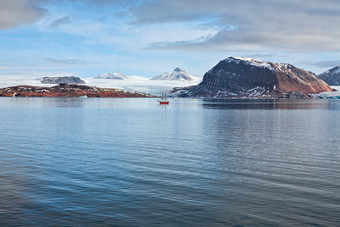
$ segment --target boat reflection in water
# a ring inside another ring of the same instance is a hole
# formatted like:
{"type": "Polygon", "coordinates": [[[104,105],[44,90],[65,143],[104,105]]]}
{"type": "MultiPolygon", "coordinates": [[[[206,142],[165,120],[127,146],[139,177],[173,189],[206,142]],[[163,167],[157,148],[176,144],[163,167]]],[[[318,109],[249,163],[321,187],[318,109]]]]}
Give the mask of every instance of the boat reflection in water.
{"type": "Polygon", "coordinates": [[[167,99],[167,94],[166,93],[162,93],[161,99],[158,100],[159,104],[162,105],[168,105],[170,101],[168,100],[167,99]]]}

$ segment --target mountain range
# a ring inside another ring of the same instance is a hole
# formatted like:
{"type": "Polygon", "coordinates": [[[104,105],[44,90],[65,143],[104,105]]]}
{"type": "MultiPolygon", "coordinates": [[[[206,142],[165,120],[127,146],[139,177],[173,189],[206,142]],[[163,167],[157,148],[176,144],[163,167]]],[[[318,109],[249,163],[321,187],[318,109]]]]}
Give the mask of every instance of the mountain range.
{"type": "Polygon", "coordinates": [[[271,97],[275,98],[280,97],[303,97],[323,92],[332,91],[328,84],[334,86],[340,85],[340,65],[332,68],[317,76],[313,73],[286,63],[275,63],[267,61],[261,61],[249,58],[241,57],[230,57],[221,61],[204,75],[202,82],[199,83],[201,79],[186,73],[184,69],[177,67],[171,72],[165,73],[150,79],[146,77],[136,76],[126,76],[120,72],[112,73],[104,73],[92,78],[86,78],[83,80],[78,77],[69,76],[61,77],[45,77],[41,79],[25,80],[19,79],[9,80],[4,79],[0,80],[0,87],[10,86],[14,86],[22,84],[32,85],[45,84],[58,84],[62,83],[75,84],[81,84],[86,83],[92,86],[106,88],[104,87],[118,88],[139,91],[145,91],[149,93],[158,93],[165,90],[170,91],[172,87],[175,91],[179,91],[180,96],[205,97],[271,97]],[[106,80],[97,80],[99,79],[108,79],[106,80]],[[191,87],[183,87],[183,85],[191,87]]]}
{"type": "MultiPolygon", "coordinates": [[[[150,80],[154,80],[173,81],[192,81],[200,79],[189,74],[183,69],[179,67],[177,67],[171,72],[164,73],[162,74],[149,79],[150,80]]],[[[104,73],[99,75],[95,77],[92,78],[97,79],[109,79],[124,80],[135,79],[139,80],[148,79],[148,78],[137,76],[126,76],[120,72],[116,72],[114,73],[104,73]]]]}

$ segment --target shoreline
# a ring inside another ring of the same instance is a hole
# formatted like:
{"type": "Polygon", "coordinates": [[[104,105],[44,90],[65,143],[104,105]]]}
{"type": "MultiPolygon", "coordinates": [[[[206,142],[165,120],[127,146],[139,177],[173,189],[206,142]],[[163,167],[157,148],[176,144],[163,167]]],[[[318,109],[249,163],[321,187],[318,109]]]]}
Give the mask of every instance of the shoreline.
{"type": "Polygon", "coordinates": [[[61,84],[50,87],[23,85],[13,86],[4,88],[0,88],[0,97],[85,97],[119,97],[155,97],[155,96],[140,92],[128,91],[122,89],[108,88],[101,88],[84,85],[80,85],[72,84],[61,83],[61,84]]]}

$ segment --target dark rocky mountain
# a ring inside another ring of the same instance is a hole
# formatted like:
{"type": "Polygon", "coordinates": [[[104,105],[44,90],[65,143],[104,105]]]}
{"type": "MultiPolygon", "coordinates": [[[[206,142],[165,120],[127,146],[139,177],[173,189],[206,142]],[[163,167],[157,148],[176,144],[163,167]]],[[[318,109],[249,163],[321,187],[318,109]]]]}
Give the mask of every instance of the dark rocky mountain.
{"type": "Polygon", "coordinates": [[[254,60],[249,58],[238,58],[230,57],[221,61],[214,67],[204,75],[203,80],[200,84],[186,88],[181,91],[180,90],[181,96],[200,97],[271,97],[276,98],[293,91],[305,94],[319,93],[332,90],[328,85],[314,74],[289,64],[267,62],[254,60]]]}
{"type": "Polygon", "coordinates": [[[323,73],[318,75],[318,77],[325,81],[328,84],[332,86],[340,86],[340,65],[338,65],[328,70],[323,73]]]}
{"type": "Polygon", "coordinates": [[[79,78],[80,77],[69,76],[65,76],[63,77],[44,77],[41,79],[41,83],[44,84],[58,84],[62,83],[75,84],[85,84],[85,81],[79,78]]]}
{"type": "Polygon", "coordinates": [[[4,88],[0,88],[0,96],[11,97],[15,96],[16,97],[83,97],[81,96],[88,97],[153,97],[143,93],[137,92],[133,92],[125,91],[120,89],[106,88],[100,88],[83,85],[61,83],[61,84],[51,87],[43,87],[22,85],[18,86],[4,88]]]}

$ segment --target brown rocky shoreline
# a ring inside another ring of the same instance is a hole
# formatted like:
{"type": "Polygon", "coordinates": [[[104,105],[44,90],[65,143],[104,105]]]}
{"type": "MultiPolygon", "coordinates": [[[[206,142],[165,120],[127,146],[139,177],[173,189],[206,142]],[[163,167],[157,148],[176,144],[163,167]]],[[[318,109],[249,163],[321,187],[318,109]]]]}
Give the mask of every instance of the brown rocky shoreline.
{"type": "Polygon", "coordinates": [[[83,96],[92,97],[154,97],[145,93],[125,91],[121,89],[107,88],[100,88],[83,85],[61,83],[61,84],[51,87],[30,86],[26,85],[22,85],[4,88],[0,88],[0,96],[9,97],[85,97],[83,96]]]}

